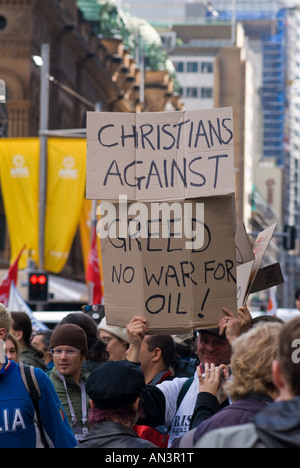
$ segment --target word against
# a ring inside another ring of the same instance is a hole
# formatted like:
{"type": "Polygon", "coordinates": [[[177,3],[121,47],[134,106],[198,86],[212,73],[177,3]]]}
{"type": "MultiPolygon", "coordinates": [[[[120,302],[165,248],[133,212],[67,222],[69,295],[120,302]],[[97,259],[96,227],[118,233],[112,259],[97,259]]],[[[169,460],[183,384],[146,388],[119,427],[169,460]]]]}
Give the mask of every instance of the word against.
{"type": "Polygon", "coordinates": [[[293,348],[297,348],[292,354],[292,362],[295,364],[299,364],[300,362],[300,339],[297,339],[293,341],[292,346],[293,348]]]}
{"type": "Polygon", "coordinates": [[[145,164],[144,161],[132,161],[122,169],[117,160],[113,160],[108,168],[103,181],[103,186],[114,185],[119,184],[119,186],[135,187],[138,190],[154,188],[156,183],[161,188],[174,188],[178,182],[182,183],[185,188],[192,187],[196,187],[200,188],[210,184],[215,190],[218,186],[219,180],[223,173],[222,171],[223,167],[222,162],[229,158],[229,154],[218,154],[206,158],[205,160],[203,156],[198,156],[189,161],[184,157],[181,168],[174,157],[170,162],[167,158],[160,162],[152,160],[149,169],[144,168],[145,164]],[[208,176],[204,172],[207,165],[213,173],[211,180],[207,180],[208,176]],[[138,164],[143,175],[136,177],[137,168],[138,164]]]}
{"type": "Polygon", "coordinates": [[[168,202],[146,204],[141,202],[135,202],[128,207],[127,196],[119,196],[119,207],[117,216],[116,204],[105,202],[100,203],[97,208],[97,215],[101,216],[97,226],[97,234],[102,240],[108,237],[111,239],[122,238],[127,239],[128,236],[135,239],[142,238],[146,239],[150,238],[161,238],[168,239],[173,238],[182,239],[184,235],[187,240],[185,246],[187,250],[200,249],[204,246],[204,241],[205,227],[204,220],[204,203],[166,203],[168,202]]]}

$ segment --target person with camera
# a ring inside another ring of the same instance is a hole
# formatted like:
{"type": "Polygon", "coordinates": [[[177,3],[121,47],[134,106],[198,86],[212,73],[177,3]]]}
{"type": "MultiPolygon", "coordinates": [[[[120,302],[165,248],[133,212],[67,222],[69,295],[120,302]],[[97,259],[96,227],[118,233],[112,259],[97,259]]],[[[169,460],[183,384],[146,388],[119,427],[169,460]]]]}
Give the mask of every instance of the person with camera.
{"type": "Polygon", "coordinates": [[[276,401],[266,406],[253,417],[251,421],[246,424],[229,427],[224,427],[213,430],[203,436],[196,444],[193,448],[300,448],[300,428],[299,424],[300,416],[300,351],[299,347],[300,325],[300,318],[298,317],[283,324],[280,331],[277,350],[275,358],[272,363],[272,381],[277,391],[277,396],[276,401]]]}
{"type": "MultiPolygon", "coordinates": [[[[142,424],[151,425],[147,420],[148,414],[155,415],[155,426],[164,425],[169,435],[169,448],[175,440],[188,432],[199,392],[199,381],[197,370],[192,378],[176,378],[171,381],[165,381],[153,388],[147,387],[147,391],[144,395],[144,404],[145,418],[142,424]]],[[[242,308],[237,318],[228,310],[224,309],[225,317],[221,319],[218,329],[200,330],[197,335],[197,355],[203,367],[206,363],[218,367],[222,365],[226,366],[230,363],[231,355],[231,343],[242,333],[251,327],[252,318],[247,308],[242,308]]],[[[140,360],[140,351],[143,339],[147,332],[147,325],[144,319],[139,317],[134,317],[127,326],[130,343],[127,360],[138,364],[140,360]]],[[[218,404],[212,408],[207,408],[203,419],[207,419],[229,403],[225,400],[222,404],[218,404]]]]}
{"type": "Polygon", "coordinates": [[[204,376],[199,372],[199,383],[203,393],[199,394],[192,419],[190,432],[175,442],[174,448],[183,448],[192,447],[206,433],[217,428],[246,424],[257,413],[274,401],[278,394],[272,379],[272,363],[275,358],[278,346],[279,336],[282,325],[278,323],[261,323],[256,326],[239,338],[233,344],[233,349],[231,361],[231,369],[232,373],[230,377],[224,371],[223,378],[223,385],[219,386],[221,370],[213,365],[206,365],[204,376]],[[203,411],[200,396],[206,395],[206,404],[218,404],[220,388],[230,400],[232,404],[228,405],[212,416],[204,421],[199,416],[203,411]]]}

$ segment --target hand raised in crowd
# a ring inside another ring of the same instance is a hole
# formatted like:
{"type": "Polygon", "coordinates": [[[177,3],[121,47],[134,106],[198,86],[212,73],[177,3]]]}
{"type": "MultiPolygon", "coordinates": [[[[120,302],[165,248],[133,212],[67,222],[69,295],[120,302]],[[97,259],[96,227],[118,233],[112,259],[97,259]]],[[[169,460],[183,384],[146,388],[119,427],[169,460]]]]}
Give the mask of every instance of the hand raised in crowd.
{"type": "Polygon", "coordinates": [[[225,333],[228,340],[231,345],[234,340],[247,331],[251,328],[252,317],[247,307],[244,306],[238,310],[238,318],[227,308],[223,308],[223,312],[227,315],[221,319],[219,323],[219,327],[220,335],[225,333]]]}
{"type": "Polygon", "coordinates": [[[146,325],[146,321],[143,317],[134,316],[131,320],[126,327],[129,339],[130,345],[126,358],[128,361],[135,362],[139,362],[140,349],[144,338],[148,330],[146,325]]]}
{"type": "Polygon", "coordinates": [[[221,372],[220,368],[211,363],[210,367],[208,363],[205,363],[204,368],[204,373],[202,365],[197,367],[197,371],[199,382],[199,392],[204,392],[212,394],[217,397],[220,383],[221,372]]]}

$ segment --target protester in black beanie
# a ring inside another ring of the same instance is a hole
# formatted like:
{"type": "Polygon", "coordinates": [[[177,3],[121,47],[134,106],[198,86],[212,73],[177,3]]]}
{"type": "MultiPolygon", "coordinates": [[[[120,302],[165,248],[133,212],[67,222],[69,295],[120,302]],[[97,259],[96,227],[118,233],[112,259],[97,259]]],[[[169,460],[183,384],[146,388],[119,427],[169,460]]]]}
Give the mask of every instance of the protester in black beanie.
{"type": "Polygon", "coordinates": [[[87,381],[86,386],[87,395],[89,395],[92,408],[89,413],[89,423],[91,427],[89,434],[83,439],[78,448],[156,448],[156,446],[145,440],[139,438],[135,432],[131,429],[136,422],[140,415],[140,399],[146,386],[143,374],[138,367],[133,364],[126,361],[108,361],[92,372],[87,381]]]}

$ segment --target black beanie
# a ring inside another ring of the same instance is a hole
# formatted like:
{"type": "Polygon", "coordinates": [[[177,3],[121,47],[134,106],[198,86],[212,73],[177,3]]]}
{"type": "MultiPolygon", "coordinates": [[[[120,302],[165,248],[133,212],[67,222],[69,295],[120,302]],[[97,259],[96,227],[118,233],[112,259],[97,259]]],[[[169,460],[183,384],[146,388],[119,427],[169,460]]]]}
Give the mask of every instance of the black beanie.
{"type": "Polygon", "coordinates": [[[91,373],[87,380],[86,387],[87,393],[98,409],[121,409],[135,402],[141,395],[146,386],[144,376],[141,370],[135,364],[125,361],[109,361],[102,364],[91,373]]]}

